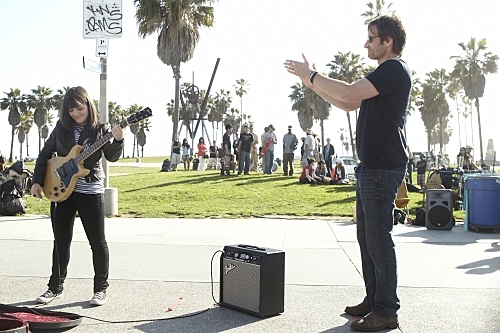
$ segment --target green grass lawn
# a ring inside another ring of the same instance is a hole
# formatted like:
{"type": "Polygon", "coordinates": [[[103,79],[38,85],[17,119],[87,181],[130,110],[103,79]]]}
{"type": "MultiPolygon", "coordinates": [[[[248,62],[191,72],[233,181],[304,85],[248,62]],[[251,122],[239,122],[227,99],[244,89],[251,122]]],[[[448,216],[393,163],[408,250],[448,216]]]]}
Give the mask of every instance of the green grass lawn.
{"type": "MultiPolygon", "coordinates": [[[[109,186],[118,188],[119,208],[119,215],[124,217],[161,218],[183,217],[188,218],[238,218],[272,216],[295,217],[352,217],[355,200],[355,185],[321,185],[315,186],[298,184],[298,173],[293,177],[282,176],[279,169],[277,173],[272,175],[264,175],[260,173],[238,176],[220,176],[219,171],[194,171],[160,172],[160,168],[120,166],[118,164],[109,168],[110,177],[109,186]]],[[[49,214],[49,202],[46,198],[40,201],[30,197],[25,197],[29,214],[49,214]]],[[[415,208],[422,207],[423,194],[409,192],[410,202],[410,216],[415,217],[415,208]]],[[[161,163],[164,157],[140,159],[145,163],[161,163]]],[[[455,218],[463,221],[464,211],[454,211],[455,218]]],[[[121,162],[130,162],[136,159],[122,159],[121,162]]]]}

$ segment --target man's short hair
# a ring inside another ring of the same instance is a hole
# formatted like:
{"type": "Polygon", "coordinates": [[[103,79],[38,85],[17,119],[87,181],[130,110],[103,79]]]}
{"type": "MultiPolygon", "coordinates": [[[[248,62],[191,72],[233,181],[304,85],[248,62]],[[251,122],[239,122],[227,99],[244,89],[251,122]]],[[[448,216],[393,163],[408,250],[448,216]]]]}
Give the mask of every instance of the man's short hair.
{"type": "Polygon", "coordinates": [[[375,27],[377,28],[377,33],[380,38],[380,44],[390,36],[393,40],[393,46],[392,50],[399,56],[402,55],[403,50],[406,42],[406,33],[401,21],[393,12],[391,16],[387,15],[380,16],[371,21],[368,26],[368,30],[373,33],[372,28],[375,27]]]}
{"type": "Polygon", "coordinates": [[[231,127],[232,129],[232,125],[230,124],[226,124],[225,127],[226,130],[230,129],[231,127]]]}

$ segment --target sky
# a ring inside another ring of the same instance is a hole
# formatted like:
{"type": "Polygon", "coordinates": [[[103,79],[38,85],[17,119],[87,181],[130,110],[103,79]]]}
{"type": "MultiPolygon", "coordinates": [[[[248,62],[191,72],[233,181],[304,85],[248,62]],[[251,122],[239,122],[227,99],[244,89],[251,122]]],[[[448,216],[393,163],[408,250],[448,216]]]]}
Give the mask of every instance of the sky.
{"type": "MultiPolygon", "coordinates": [[[[215,5],[215,22],[213,28],[202,28],[192,60],[181,64],[181,82],[193,82],[201,89],[207,89],[217,60],[221,59],[210,91],[230,90],[233,102],[231,107],[240,109],[240,98],[235,95],[235,81],[242,78],[250,83],[241,101],[243,113],[251,115],[255,132],[260,135],[266,125],[273,124],[279,141],[275,155],[280,156],[282,139],[289,124],[299,137],[304,136],[288,96],[298,79],[283,68],[285,59],[300,60],[303,52],[320,72],[328,72],[327,65],[338,52],[351,52],[362,55],[365,63],[376,66],[376,62],[368,58],[364,43],[367,37],[367,31],[361,14],[367,10],[367,0],[340,1],[336,0],[219,0],[215,5]]],[[[66,86],[84,86],[94,99],[99,99],[100,91],[99,75],[84,68],[82,58],[97,61],[95,39],[83,39],[84,0],[15,0],[0,0],[0,29],[1,33],[0,72],[0,98],[13,87],[26,94],[39,85],[56,90],[66,86]]],[[[393,0],[391,8],[400,16],[407,33],[407,43],[402,57],[421,80],[425,80],[426,73],[443,68],[451,72],[455,61],[449,57],[463,54],[458,42],[467,43],[471,37],[478,39],[486,38],[488,50],[500,56],[497,10],[493,0],[466,1],[462,0],[425,0],[415,1],[393,0]]],[[[124,108],[134,104],[152,108],[151,127],[144,150],[144,156],[167,156],[170,152],[172,124],[166,112],[166,105],[174,96],[175,89],[172,69],[157,58],[157,34],[143,38],[138,37],[133,0],[122,0],[122,37],[109,39],[108,51],[107,100],[116,102],[124,108]]],[[[486,89],[480,105],[484,152],[489,139],[500,146],[497,112],[499,108],[494,98],[500,89],[500,74],[486,76],[486,89]]],[[[453,130],[451,141],[446,150],[451,156],[457,155],[460,145],[474,145],[475,156],[479,156],[479,143],[476,111],[467,121],[457,116],[455,102],[450,100],[450,108],[455,117],[449,122],[453,130]]],[[[325,124],[325,139],[330,137],[338,155],[348,155],[340,143],[340,129],[348,129],[345,112],[333,107],[325,124]]],[[[407,118],[407,141],[413,151],[427,151],[425,128],[418,112],[407,118]]],[[[10,154],[10,126],[8,122],[8,111],[0,111],[0,150],[5,156],[10,154]]],[[[37,129],[35,125],[29,134],[29,154],[36,157],[38,150],[37,129]]],[[[132,156],[132,133],[126,135],[125,156],[132,156]]],[[[14,155],[19,157],[19,143],[14,139],[14,155]]],[[[210,138],[214,140],[211,123],[206,122],[210,138]]],[[[320,134],[320,124],[315,122],[312,131],[320,134]]],[[[216,138],[220,143],[222,131],[220,127],[216,138]]],[[[196,141],[203,134],[198,130],[196,141]]],[[[188,137],[184,131],[179,137],[188,137]]]]}

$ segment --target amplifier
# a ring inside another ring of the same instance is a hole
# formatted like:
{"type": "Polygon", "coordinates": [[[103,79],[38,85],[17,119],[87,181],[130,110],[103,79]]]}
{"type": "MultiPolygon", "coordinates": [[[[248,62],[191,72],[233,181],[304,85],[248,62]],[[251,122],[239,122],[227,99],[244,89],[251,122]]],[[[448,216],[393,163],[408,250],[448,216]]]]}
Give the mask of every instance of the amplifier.
{"type": "Polygon", "coordinates": [[[284,276],[285,254],[283,251],[274,249],[259,247],[250,245],[239,244],[235,245],[224,246],[224,251],[220,258],[220,305],[225,306],[251,314],[260,317],[265,317],[275,315],[284,312],[284,276]]]}

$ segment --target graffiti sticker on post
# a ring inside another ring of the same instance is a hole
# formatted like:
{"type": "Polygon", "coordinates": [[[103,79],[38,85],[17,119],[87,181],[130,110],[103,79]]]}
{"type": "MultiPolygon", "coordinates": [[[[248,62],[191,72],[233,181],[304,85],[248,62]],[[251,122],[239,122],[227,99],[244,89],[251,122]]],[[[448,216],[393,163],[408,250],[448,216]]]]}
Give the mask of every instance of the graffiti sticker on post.
{"type": "Polygon", "coordinates": [[[107,38],[120,38],[122,34],[122,0],[83,0],[83,38],[89,38],[93,39],[106,37],[107,38]]]}

